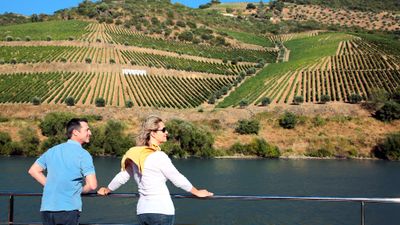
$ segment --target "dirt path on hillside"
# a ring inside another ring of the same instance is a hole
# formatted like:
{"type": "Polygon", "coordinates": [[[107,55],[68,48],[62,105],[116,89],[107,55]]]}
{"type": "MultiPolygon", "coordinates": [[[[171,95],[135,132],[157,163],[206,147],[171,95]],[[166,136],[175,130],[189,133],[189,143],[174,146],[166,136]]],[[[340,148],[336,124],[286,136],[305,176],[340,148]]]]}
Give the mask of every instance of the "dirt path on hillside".
{"type": "Polygon", "coordinates": [[[122,72],[122,69],[127,69],[146,70],[147,74],[151,74],[163,76],[177,76],[195,78],[216,78],[227,77],[224,75],[220,75],[207,73],[193,72],[184,71],[180,70],[176,70],[151,67],[126,65],[116,64],[100,64],[94,63],[90,64],[84,63],[68,63],[52,62],[54,63],[16,64],[6,64],[0,65],[0,73],[10,73],[10,71],[14,71],[11,73],[36,72],[71,71],[74,72],[122,72]]]}
{"type": "Polygon", "coordinates": [[[222,63],[222,59],[216,59],[190,55],[182,54],[160,50],[131,46],[119,45],[106,43],[74,41],[16,41],[12,42],[0,42],[0,46],[64,46],[87,47],[92,47],[105,48],[106,50],[111,49],[128,51],[132,51],[144,53],[154,54],[158,55],[175,57],[187,59],[191,59],[197,61],[201,61],[218,63],[222,63]]]}

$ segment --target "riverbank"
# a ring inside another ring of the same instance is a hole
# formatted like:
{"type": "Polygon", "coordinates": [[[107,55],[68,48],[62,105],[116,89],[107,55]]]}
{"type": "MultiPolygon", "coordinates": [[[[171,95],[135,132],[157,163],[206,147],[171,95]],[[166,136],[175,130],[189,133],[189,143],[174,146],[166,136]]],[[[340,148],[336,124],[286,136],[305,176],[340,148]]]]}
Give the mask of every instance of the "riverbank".
{"type": "Polygon", "coordinates": [[[0,123],[0,131],[10,134],[11,138],[16,141],[20,140],[19,131],[29,127],[35,129],[40,140],[47,139],[41,133],[39,127],[40,120],[50,112],[70,112],[79,116],[92,115],[97,115],[104,118],[100,121],[92,122],[92,126],[104,125],[109,120],[119,120],[125,125],[125,133],[135,135],[139,128],[141,120],[149,115],[154,114],[169,120],[178,118],[192,123],[209,131],[214,139],[214,148],[228,158],[234,158],[239,156],[230,156],[229,148],[236,143],[246,144],[257,138],[263,138],[270,144],[279,147],[282,159],[306,158],[320,151],[331,152],[333,158],[372,158],[371,151],[389,133],[400,131],[400,120],[389,123],[383,123],[371,117],[369,113],[356,105],[340,103],[330,103],[325,105],[315,104],[306,104],[298,106],[292,105],[273,105],[266,107],[250,107],[243,109],[213,109],[206,107],[200,109],[187,109],[181,110],[145,108],[124,108],[108,107],[100,108],[91,106],[85,107],[79,106],[69,107],[62,105],[44,105],[36,106],[28,105],[6,104],[0,105],[0,116],[10,120],[0,123]],[[242,135],[235,133],[236,122],[242,119],[257,119],[260,123],[260,129],[258,134],[242,135]],[[294,112],[298,117],[298,123],[294,129],[285,129],[279,126],[279,119],[285,111],[294,112]]]}

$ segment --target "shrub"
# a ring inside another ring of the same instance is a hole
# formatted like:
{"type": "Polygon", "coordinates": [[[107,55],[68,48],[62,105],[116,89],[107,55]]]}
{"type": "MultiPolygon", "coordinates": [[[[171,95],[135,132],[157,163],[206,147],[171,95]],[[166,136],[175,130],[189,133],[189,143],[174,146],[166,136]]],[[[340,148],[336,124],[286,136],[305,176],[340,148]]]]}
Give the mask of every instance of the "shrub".
{"type": "Polygon", "coordinates": [[[21,143],[23,151],[22,154],[26,156],[34,156],[38,154],[39,152],[39,147],[40,141],[34,129],[29,127],[25,127],[19,131],[19,135],[21,139],[20,143],[21,143]]]}
{"type": "Polygon", "coordinates": [[[19,142],[10,142],[4,146],[3,150],[3,154],[6,155],[22,155],[23,153],[23,147],[21,143],[19,142]]]}
{"type": "Polygon", "coordinates": [[[105,126],[104,131],[104,136],[103,146],[105,154],[112,155],[122,156],[127,150],[135,144],[133,140],[135,139],[123,134],[124,128],[123,124],[121,122],[114,120],[109,120],[105,126]]]}
{"type": "Polygon", "coordinates": [[[186,31],[182,32],[182,33],[178,35],[178,39],[182,41],[192,41],[193,39],[193,33],[189,31],[186,31]]]}
{"type": "Polygon", "coordinates": [[[186,23],[180,20],[179,19],[176,23],[177,26],[182,27],[186,27],[186,23]]]}
{"type": "Polygon", "coordinates": [[[249,103],[247,99],[242,99],[239,103],[240,108],[244,108],[249,105],[249,103]]]}
{"type": "Polygon", "coordinates": [[[9,154],[5,152],[5,146],[10,143],[12,142],[11,136],[8,133],[4,132],[0,132],[0,154],[4,155],[8,155],[9,154]]]}
{"type": "Polygon", "coordinates": [[[104,107],[105,105],[105,99],[100,97],[95,99],[95,103],[96,107],[104,107]]]}
{"type": "Polygon", "coordinates": [[[289,112],[285,112],[283,116],[279,120],[279,125],[284,128],[287,129],[293,129],[296,125],[298,121],[297,116],[293,113],[289,112]]]}
{"type": "Polygon", "coordinates": [[[40,105],[41,103],[41,99],[38,97],[36,96],[32,98],[31,103],[34,105],[40,105]]]}
{"type": "Polygon", "coordinates": [[[74,106],[75,105],[75,101],[74,97],[70,96],[69,96],[63,101],[65,102],[67,106],[74,106]]]}
{"type": "Polygon", "coordinates": [[[16,58],[12,58],[10,61],[11,64],[17,64],[17,59],[16,58]]]}
{"type": "Polygon", "coordinates": [[[281,155],[280,154],[279,148],[268,143],[262,138],[255,138],[248,144],[242,144],[238,142],[232,145],[229,149],[230,152],[238,154],[249,155],[254,155],[267,158],[277,158],[281,155]]]}
{"type": "Polygon", "coordinates": [[[240,134],[258,134],[260,128],[260,124],[258,120],[250,120],[244,119],[238,121],[235,128],[235,132],[239,133],[240,134]]]}
{"type": "Polygon", "coordinates": [[[74,39],[74,37],[73,36],[69,36],[68,39],[69,41],[73,41],[74,39]]]}
{"type": "Polygon", "coordinates": [[[89,64],[92,62],[92,59],[88,57],[86,59],[85,57],[85,62],[89,64]]]}
{"type": "Polygon", "coordinates": [[[183,155],[191,155],[201,157],[210,157],[214,155],[215,151],[213,148],[214,139],[211,133],[204,129],[195,126],[191,123],[177,119],[173,119],[165,123],[169,133],[169,139],[166,144],[164,144],[163,148],[168,154],[176,157],[180,157],[183,155]],[[182,151],[187,152],[182,154],[182,151]]]}
{"type": "Polygon", "coordinates": [[[253,3],[248,3],[246,7],[247,10],[256,9],[256,5],[253,3]]]}
{"type": "Polygon", "coordinates": [[[66,63],[67,61],[67,59],[63,57],[60,59],[61,62],[66,63]]]}
{"type": "Polygon", "coordinates": [[[246,70],[246,75],[251,75],[256,73],[256,69],[253,67],[250,68],[246,70]]]}
{"type": "Polygon", "coordinates": [[[324,104],[330,101],[331,99],[329,95],[321,95],[320,99],[320,103],[324,104]]]}
{"type": "Polygon", "coordinates": [[[270,104],[271,102],[270,98],[266,97],[263,97],[261,101],[261,105],[264,106],[266,106],[270,104]]]}
{"type": "Polygon", "coordinates": [[[75,117],[75,115],[70,113],[60,112],[54,112],[46,115],[42,121],[40,122],[39,126],[43,135],[48,137],[53,136],[60,136],[64,137],[66,135],[66,131],[65,127],[69,120],[70,120],[75,117]]]}
{"type": "Polygon", "coordinates": [[[248,147],[251,152],[255,152],[256,155],[261,157],[268,158],[277,158],[281,155],[280,154],[279,148],[268,143],[262,138],[256,138],[252,140],[252,141],[248,146],[248,147]]]}
{"type": "Polygon", "coordinates": [[[215,104],[216,100],[216,98],[215,94],[211,96],[208,100],[208,104],[215,104]]]}
{"type": "Polygon", "coordinates": [[[13,37],[8,35],[7,35],[5,39],[7,41],[13,41],[13,37]]]}
{"type": "Polygon", "coordinates": [[[32,40],[30,36],[26,36],[25,39],[25,41],[31,41],[32,40]]]}
{"type": "Polygon", "coordinates": [[[382,107],[382,108],[376,111],[374,117],[382,121],[388,122],[393,120],[400,119],[400,104],[393,101],[387,101],[382,107]]]}
{"type": "Polygon", "coordinates": [[[298,105],[304,102],[304,97],[302,96],[295,96],[293,100],[294,104],[298,105]]]}
{"type": "Polygon", "coordinates": [[[115,59],[111,58],[112,59],[109,59],[110,64],[115,64],[116,63],[115,59]]]}
{"type": "Polygon", "coordinates": [[[362,101],[362,97],[358,94],[354,93],[352,94],[348,97],[348,99],[349,103],[354,104],[356,104],[362,101]]]}
{"type": "Polygon", "coordinates": [[[374,155],[378,158],[392,160],[400,160],[400,132],[396,132],[398,133],[393,133],[388,135],[384,140],[375,147],[373,151],[374,155]]]}
{"type": "Polygon", "coordinates": [[[125,103],[125,107],[127,108],[131,108],[135,105],[134,104],[132,100],[127,100],[125,103]]]}
{"type": "Polygon", "coordinates": [[[47,36],[46,39],[47,41],[51,41],[52,39],[52,37],[51,36],[47,36]]]}
{"type": "Polygon", "coordinates": [[[317,116],[313,118],[312,122],[315,127],[317,127],[322,126],[326,124],[326,119],[322,118],[321,116],[317,115],[317,116]]]}

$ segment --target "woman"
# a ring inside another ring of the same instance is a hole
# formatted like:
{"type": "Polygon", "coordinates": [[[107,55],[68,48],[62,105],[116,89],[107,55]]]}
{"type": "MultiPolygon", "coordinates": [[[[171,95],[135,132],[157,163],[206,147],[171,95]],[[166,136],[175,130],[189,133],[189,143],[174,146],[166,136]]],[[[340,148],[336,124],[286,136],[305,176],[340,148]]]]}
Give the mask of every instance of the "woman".
{"type": "Polygon", "coordinates": [[[161,151],[160,144],[167,141],[168,132],[161,118],[154,116],[150,116],[144,121],[137,141],[138,147],[134,147],[127,151],[123,157],[121,163],[122,170],[112,180],[107,187],[103,187],[98,190],[98,194],[102,195],[106,195],[115,190],[128,181],[132,176],[138,185],[139,193],[139,200],[137,206],[137,212],[138,220],[141,225],[170,225],[174,224],[174,219],[175,209],[168,189],[165,181],[170,180],[176,186],[198,197],[208,197],[214,194],[205,190],[198,190],[176,169],[167,155],[161,151]]]}

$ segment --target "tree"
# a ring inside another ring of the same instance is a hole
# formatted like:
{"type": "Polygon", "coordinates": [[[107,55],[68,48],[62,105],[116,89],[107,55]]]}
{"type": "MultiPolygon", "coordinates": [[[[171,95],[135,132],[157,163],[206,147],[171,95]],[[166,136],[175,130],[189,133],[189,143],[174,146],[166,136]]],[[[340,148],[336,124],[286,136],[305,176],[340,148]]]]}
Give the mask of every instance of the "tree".
{"type": "Polygon", "coordinates": [[[298,105],[304,102],[304,97],[302,96],[295,96],[293,100],[294,104],[298,105]]]}
{"type": "Polygon", "coordinates": [[[46,115],[42,121],[40,122],[39,127],[41,129],[42,135],[49,137],[52,136],[65,136],[66,132],[65,133],[65,128],[68,121],[75,117],[75,115],[70,113],[62,112],[54,112],[46,115]]]}
{"type": "Polygon", "coordinates": [[[21,139],[20,143],[21,143],[23,151],[23,153],[22,154],[26,156],[33,156],[37,155],[39,148],[40,141],[34,129],[30,127],[25,127],[19,131],[19,135],[21,139]]]}
{"type": "Polygon", "coordinates": [[[40,105],[41,103],[41,99],[39,97],[35,96],[36,97],[33,97],[31,101],[33,105],[40,105]]]}
{"type": "Polygon", "coordinates": [[[393,133],[388,135],[384,140],[375,147],[373,151],[375,156],[378,158],[393,160],[400,160],[400,132],[396,132],[398,133],[393,133]]]}
{"type": "Polygon", "coordinates": [[[352,94],[348,97],[348,101],[352,104],[356,104],[362,101],[362,97],[358,94],[354,93],[352,94]]]}
{"type": "Polygon", "coordinates": [[[383,105],[381,109],[377,110],[375,113],[375,118],[376,118],[382,121],[389,122],[395,120],[400,119],[400,104],[396,102],[392,101],[388,101],[383,105]]]}
{"type": "Polygon", "coordinates": [[[247,99],[242,99],[239,103],[240,108],[246,108],[244,107],[248,106],[249,103],[247,99]]]}
{"type": "Polygon", "coordinates": [[[63,101],[65,102],[67,106],[74,106],[75,105],[75,101],[74,97],[70,96],[69,96],[63,101]]]}
{"type": "Polygon", "coordinates": [[[331,99],[329,95],[321,95],[320,100],[321,103],[324,104],[330,101],[331,99]]]}
{"type": "Polygon", "coordinates": [[[95,99],[95,103],[96,107],[104,107],[106,103],[105,104],[105,99],[100,97],[99,97],[95,99]]]}
{"type": "Polygon", "coordinates": [[[266,106],[270,104],[271,102],[270,98],[266,97],[263,97],[261,101],[261,105],[264,106],[266,106]]]}
{"type": "Polygon", "coordinates": [[[260,128],[260,124],[258,120],[248,120],[244,119],[238,121],[235,128],[235,132],[236,132],[240,134],[258,134],[260,128]]]}
{"type": "Polygon", "coordinates": [[[248,10],[256,9],[256,5],[252,3],[248,3],[246,7],[247,11],[248,10]]]}
{"type": "Polygon", "coordinates": [[[193,39],[193,33],[189,31],[186,31],[182,32],[182,33],[178,35],[178,39],[182,41],[192,41],[193,39]]]}
{"type": "Polygon", "coordinates": [[[125,103],[125,107],[127,108],[131,108],[135,105],[134,104],[132,100],[127,100],[125,103]]]}
{"type": "Polygon", "coordinates": [[[214,155],[215,151],[213,147],[214,139],[210,132],[202,128],[194,126],[193,124],[185,121],[176,119],[171,119],[166,124],[167,129],[169,132],[169,138],[167,142],[163,145],[163,150],[169,155],[177,157],[186,157],[190,155],[201,157],[210,157],[214,155]]]}

